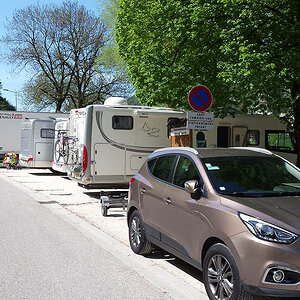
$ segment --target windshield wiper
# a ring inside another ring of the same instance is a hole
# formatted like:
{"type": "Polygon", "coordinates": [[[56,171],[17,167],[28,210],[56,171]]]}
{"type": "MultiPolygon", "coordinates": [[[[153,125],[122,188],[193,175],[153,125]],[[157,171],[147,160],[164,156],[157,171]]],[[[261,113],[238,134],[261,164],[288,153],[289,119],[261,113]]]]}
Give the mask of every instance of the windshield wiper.
{"type": "Polygon", "coordinates": [[[263,194],[259,193],[255,193],[239,192],[220,192],[220,194],[225,195],[227,195],[239,197],[262,197],[263,194]]]}
{"type": "Polygon", "coordinates": [[[268,192],[264,193],[258,192],[257,193],[253,192],[220,192],[220,194],[225,195],[233,196],[238,197],[250,197],[254,198],[269,197],[288,196],[300,196],[300,191],[298,192],[268,192]]]}
{"type": "Polygon", "coordinates": [[[300,191],[296,192],[276,192],[272,193],[272,196],[300,196],[300,191]]]}

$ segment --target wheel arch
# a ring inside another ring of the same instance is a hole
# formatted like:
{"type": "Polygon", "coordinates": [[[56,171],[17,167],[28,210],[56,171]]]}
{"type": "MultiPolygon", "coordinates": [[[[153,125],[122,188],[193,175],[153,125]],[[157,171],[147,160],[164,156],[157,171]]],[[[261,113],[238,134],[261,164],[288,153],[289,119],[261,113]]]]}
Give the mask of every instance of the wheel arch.
{"type": "Polygon", "coordinates": [[[131,206],[127,212],[127,224],[129,227],[129,221],[132,214],[135,210],[139,210],[134,206],[131,206]]]}
{"type": "Polygon", "coordinates": [[[204,258],[206,254],[209,249],[210,248],[214,245],[218,243],[220,243],[226,246],[227,246],[226,243],[219,238],[215,237],[209,237],[205,242],[202,248],[201,257],[201,266],[203,266],[203,264],[204,258]]]}

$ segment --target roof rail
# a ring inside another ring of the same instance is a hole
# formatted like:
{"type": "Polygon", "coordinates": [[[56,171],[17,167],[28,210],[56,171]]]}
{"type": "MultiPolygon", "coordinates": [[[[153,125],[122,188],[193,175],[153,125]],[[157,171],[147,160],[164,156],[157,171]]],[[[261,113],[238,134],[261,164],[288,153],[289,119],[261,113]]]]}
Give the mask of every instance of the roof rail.
{"type": "Polygon", "coordinates": [[[198,151],[193,148],[189,147],[167,147],[163,148],[160,148],[155,150],[153,153],[155,153],[167,150],[171,150],[175,151],[178,150],[182,150],[192,152],[192,153],[197,155],[198,153],[199,155],[198,151]]]}
{"type": "Polygon", "coordinates": [[[272,152],[268,150],[263,148],[253,147],[231,147],[229,148],[233,149],[248,150],[257,152],[265,154],[271,154],[269,155],[273,154],[272,152]]]}

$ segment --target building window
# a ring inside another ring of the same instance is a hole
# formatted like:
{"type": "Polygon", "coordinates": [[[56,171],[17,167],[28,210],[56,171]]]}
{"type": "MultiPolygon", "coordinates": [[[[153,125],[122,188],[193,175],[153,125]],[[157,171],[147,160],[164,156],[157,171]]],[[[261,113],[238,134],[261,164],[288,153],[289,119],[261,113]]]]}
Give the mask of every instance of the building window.
{"type": "Polygon", "coordinates": [[[133,117],[129,116],[113,116],[112,121],[112,125],[113,129],[126,130],[132,130],[133,128],[133,117]]]}

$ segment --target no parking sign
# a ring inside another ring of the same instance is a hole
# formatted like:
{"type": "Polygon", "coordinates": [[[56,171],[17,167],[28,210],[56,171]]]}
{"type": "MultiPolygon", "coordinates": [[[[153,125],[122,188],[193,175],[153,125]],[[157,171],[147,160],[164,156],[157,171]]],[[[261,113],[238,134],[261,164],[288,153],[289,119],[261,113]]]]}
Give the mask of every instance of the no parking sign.
{"type": "Polygon", "coordinates": [[[188,95],[189,103],[192,108],[197,111],[204,112],[211,106],[212,100],[212,95],[210,91],[206,86],[200,85],[201,86],[196,86],[192,88],[188,95]]]}

